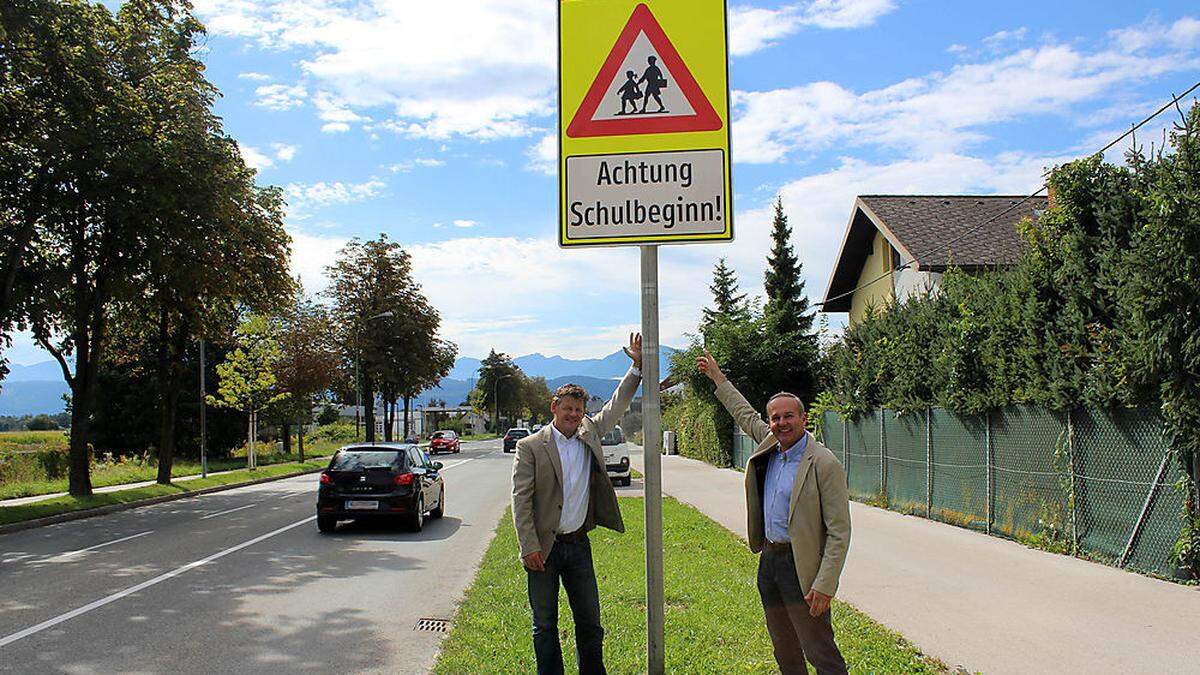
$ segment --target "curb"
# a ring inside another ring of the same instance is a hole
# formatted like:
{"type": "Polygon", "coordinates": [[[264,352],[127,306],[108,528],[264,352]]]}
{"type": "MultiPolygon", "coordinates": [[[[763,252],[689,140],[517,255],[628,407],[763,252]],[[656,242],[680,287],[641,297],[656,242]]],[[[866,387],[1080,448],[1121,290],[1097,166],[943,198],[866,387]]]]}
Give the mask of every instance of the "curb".
{"type": "Polygon", "coordinates": [[[0,535],[60,523],[73,521],[181,499],[306,475],[323,471],[324,467],[246,481],[233,483],[130,502],[84,509],[12,523],[0,525],[0,535]]]}

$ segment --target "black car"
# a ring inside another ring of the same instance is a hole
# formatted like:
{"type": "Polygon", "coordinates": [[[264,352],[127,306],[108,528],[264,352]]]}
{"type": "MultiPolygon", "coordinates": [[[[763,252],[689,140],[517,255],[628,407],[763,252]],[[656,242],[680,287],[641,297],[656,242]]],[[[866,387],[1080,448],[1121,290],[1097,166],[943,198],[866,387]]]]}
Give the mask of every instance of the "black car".
{"type": "Polygon", "coordinates": [[[422,529],[426,512],[433,519],[444,515],[444,484],[440,472],[443,464],[433,461],[415,444],[381,443],[379,444],[349,446],[339,449],[320,476],[317,500],[317,525],[320,532],[333,532],[339,519],[400,518],[415,532],[422,529]]]}
{"type": "Polygon", "coordinates": [[[516,443],[521,439],[526,437],[531,434],[530,430],[526,428],[512,428],[508,430],[503,438],[503,448],[504,452],[515,452],[516,443]]]}

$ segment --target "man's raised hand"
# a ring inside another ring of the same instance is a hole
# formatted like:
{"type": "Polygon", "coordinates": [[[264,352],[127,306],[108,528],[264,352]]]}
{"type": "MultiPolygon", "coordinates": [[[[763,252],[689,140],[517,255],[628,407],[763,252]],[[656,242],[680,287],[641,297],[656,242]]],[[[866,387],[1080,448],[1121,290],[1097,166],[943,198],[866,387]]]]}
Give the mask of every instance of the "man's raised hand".
{"type": "Polygon", "coordinates": [[[719,367],[716,361],[709,351],[705,347],[703,356],[697,357],[696,364],[698,369],[712,380],[715,384],[719,385],[726,381],[726,377],[719,367]]]}
{"type": "Polygon", "coordinates": [[[631,333],[628,346],[623,348],[625,353],[632,361],[635,368],[641,370],[642,352],[642,337],[640,333],[631,333]]]}

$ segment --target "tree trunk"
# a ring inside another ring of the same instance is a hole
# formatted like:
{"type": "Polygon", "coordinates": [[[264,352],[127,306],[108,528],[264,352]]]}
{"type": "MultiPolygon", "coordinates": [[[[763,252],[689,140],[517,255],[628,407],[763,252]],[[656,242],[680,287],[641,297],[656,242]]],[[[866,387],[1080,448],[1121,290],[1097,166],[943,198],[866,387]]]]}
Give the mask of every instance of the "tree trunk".
{"type": "Polygon", "coordinates": [[[393,417],[392,406],[390,401],[385,393],[383,400],[383,434],[385,443],[393,440],[392,428],[393,417]]]}
{"type": "Polygon", "coordinates": [[[247,420],[247,434],[246,455],[247,469],[252,469],[253,467],[252,463],[253,451],[252,451],[254,439],[253,411],[248,411],[247,420]]]}
{"type": "Polygon", "coordinates": [[[179,399],[182,387],[181,379],[183,370],[181,362],[188,336],[187,328],[181,325],[173,336],[168,335],[167,321],[165,311],[160,320],[160,340],[158,373],[160,393],[160,404],[157,483],[162,484],[170,484],[176,443],[176,433],[179,399]]]}
{"type": "Polygon", "coordinates": [[[409,438],[410,434],[410,414],[409,416],[411,397],[406,394],[403,398],[404,408],[404,419],[403,423],[405,439],[409,438]]]}
{"type": "Polygon", "coordinates": [[[305,426],[303,422],[299,422],[297,425],[297,439],[298,461],[302,463],[305,461],[304,452],[304,442],[303,438],[304,436],[305,426]]]}
{"type": "Polygon", "coordinates": [[[291,424],[287,422],[283,422],[281,425],[282,447],[282,453],[286,456],[291,454],[291,424]]]}

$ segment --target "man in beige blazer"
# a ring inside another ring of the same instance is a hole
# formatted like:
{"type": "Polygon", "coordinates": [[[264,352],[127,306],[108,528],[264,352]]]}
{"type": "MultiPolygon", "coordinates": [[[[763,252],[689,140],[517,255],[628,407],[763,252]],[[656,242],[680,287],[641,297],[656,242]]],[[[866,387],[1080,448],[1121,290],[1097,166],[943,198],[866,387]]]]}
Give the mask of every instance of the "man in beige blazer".
{"type": "Polygon", "coordinates": [[[566,384],[556,390],[551,406],[553,423],[518,442],[513,466],[512,513],[523,565],[526,569],[529,599],[533,616],[533,639],[538,675],[563,674],[563,658],[557,630],[559,583],[565,588],[575,621],[577,665],[581,675],[605,673],[602,654],[603,629],[600,620],[599,595],[587,533],[598,525],[623,533],[624,526],[612,483],[608,477],[600,439],[615,427],[631,403],[640,381],[641,335],[634,334],[624,352],[634,362],[603,409],[590,418],[585,413],[588,394],[580,385],[566,384]]]}
{"type": "Polygon", "coordinates": [[[782,391],[767,401],[768,425],[728,380],[707,350],[697,361],[698,368],[717,384],[716,395],[742,430],[759,444],[745,466],[749,546],[755,552],[761,552],[757,582],[776,661],[783,675],[806,673],[805,657],[819,673],[846,673],[846,664],[835,642],[829,610],[847,554],[851,531],[846,474],[838,459],[806,430],[807,415],[798,396],[782,391]]]}

